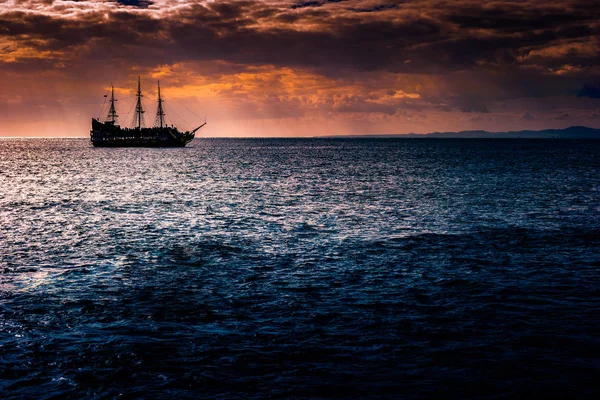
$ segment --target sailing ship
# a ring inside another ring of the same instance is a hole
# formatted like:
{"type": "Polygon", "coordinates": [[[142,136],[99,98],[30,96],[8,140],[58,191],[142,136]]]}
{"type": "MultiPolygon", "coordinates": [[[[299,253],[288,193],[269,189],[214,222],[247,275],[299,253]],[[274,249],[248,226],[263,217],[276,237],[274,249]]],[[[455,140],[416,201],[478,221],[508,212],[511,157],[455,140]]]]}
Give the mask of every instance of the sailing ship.
{"type": "Polygon", "coordinates": [[[100,118],[92,118],[92,128],[90,132],[91,142],[95,147],[183,147],[194,139],[196,132],[205,125],[206,121],[193,130],[183,132],[174,126],[165,124],[165,114],[163,106],[163,100],[160,93],[160,82],[158,82],[158,103],[155,122],[153,127],[144,127],[143,109],[141,100],[143,96],[141,91],[140,78],[138,77],[137,101],[133,120],[131,128],[122,128],[117,122],[118,117],[115,106],[114,88],[112,85],[109,110],[105,121],[101,123],[100,118]]]}

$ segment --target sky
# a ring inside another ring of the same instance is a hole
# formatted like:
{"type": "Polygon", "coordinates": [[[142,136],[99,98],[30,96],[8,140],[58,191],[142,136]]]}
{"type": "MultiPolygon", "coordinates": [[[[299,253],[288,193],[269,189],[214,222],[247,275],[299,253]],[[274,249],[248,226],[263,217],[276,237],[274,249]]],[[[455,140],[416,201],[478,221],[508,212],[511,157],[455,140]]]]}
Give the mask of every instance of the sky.
{"type": "Polygon", "coordinates": [[[482,129],[493,131],[557,128],[579,125],[600,128],[600,6],[596,0],[445,0],[307,0],[226,0],[222,1],[158,0],[69,0],[0,0],[0,136],[88,137],[92,117],[106,118],[105,95],[113,83],[121,126],[130,125],[137,77],[141,77],[146,123],[151,126],[156,110],[156,86],[159,79],[169,122],[188,130],[208,120],[200,136],[220,137],[299,136],[418,133],[482,129]]]}

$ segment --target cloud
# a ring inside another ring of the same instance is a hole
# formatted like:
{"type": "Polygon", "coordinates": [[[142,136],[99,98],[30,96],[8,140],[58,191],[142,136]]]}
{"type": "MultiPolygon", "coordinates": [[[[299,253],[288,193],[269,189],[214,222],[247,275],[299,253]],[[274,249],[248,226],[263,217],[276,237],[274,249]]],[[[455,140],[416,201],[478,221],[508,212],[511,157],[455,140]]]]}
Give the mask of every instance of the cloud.
{"type": "Polygon", "coordinates": [[[558,8],[553,4],[543,6],[535,1],[533,5],[511,3],[511,8],[504,5],[458,1],[444,7],[431,7],[428,1],[404,3],[377,1],[347,2],[339,1],[281,2],[237,1],[199,2],[152,2],[130,0],[118,2],[54,2],[33,12],[25,7],[1,15],[4,34],[25,46],[41,50],[57,51],[77,45],[85,45],[90,51],[98,49],[109,50],[105,57],[123,57],[123,53],[111,52],[106,41],[113,40],[113,47],[136,46],[156,50],[154,56],[174,62],[187,60],[224,60],[242,63],[262,63],[282,66],[325,67],[334,69],[347,66],[364,70],[383,70],[401,73],[450,71],[467,68],[478,69],[495,64],[532,65],[551,58],[554,66],[565,65],[573,53],[559,48],[566,45],[562,40],[578,40],[570,47],[580,49],[578,63],[587,66],[597,63],[593,45],[585,46],[584,42],[598,33],[597,20],[600,14],[594,7],[581,7],[576,11],[558,8]],[[26,42],[31,39],[42,40],[36,43],[26,42]]]}
{"type": "Polygon", "coordinates": [[[525,111],[521,114],[520,119],[520,120],[525,121],[532,121],[536,119],[534,117],[529,111],[525,111]]]}
{"type": "Polygon", "coordinates": [[[148,8],[151,4],[152,6],[153,2],[148,0],[115,0],[119,3],[128,6],[130,6],[142,8],[148,8]]]}
{"type": "MultiPolygon", "coordinates": [[[[26,0],[0,4],[0,83],[24,96],[23,89],[32,78],[59,81],[63,92],[78,97],[77,88],[128,80],[139,74],[161,77],[178,93],[201,93],[240,109],[239,115],[281,117],[314,115],[371,118],[401,118],[402,112],[420,113],[432,122],[451,117],[451,113],[497,114],[498,104],[525,99],[523,104],[506,119],[537,122],[555,119],[534,108],[539,99],[582,99],[576,103],[582,107],[598,107],[582,100],[600,98],[600,87],[594,83],[600,76],[599,44],[600,30],[600,10],[594,3],[575,0],[488,1],[462,0],[443,2],[432,0],[399,1],[385,0],[339,0],[335,1],[257,0],[187,1],[183,0],[47,1],[26,0]],[[528,119],[525,110],[535,111],[536,120],[528,119]]],[[[485,120],[493,124],[503,118],[485,120]]]]}
{"type": "Polygon", "coordinates": [[[490,113],[489,109],[483,101],[481,97],[476,95],[470,94],[462,94],[457,97],[456,102],[460,111],[468,113],[490,113]]]}

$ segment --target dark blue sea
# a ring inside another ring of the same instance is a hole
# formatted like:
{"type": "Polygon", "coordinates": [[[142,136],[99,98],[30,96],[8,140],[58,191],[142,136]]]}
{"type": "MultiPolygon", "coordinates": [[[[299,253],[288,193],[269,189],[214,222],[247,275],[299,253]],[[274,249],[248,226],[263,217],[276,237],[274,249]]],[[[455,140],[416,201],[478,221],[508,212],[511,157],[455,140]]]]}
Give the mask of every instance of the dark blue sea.
{"type": "Polygon", "coordinates": [[[600,398],[600,254],[600,141],[545,140],[327,139],[197,139],[184,149],[104,149],[91,147],[87,140],[45,139],[1,139],[0,144],[0,395],[1,399],[259,399],[600,398]]]}

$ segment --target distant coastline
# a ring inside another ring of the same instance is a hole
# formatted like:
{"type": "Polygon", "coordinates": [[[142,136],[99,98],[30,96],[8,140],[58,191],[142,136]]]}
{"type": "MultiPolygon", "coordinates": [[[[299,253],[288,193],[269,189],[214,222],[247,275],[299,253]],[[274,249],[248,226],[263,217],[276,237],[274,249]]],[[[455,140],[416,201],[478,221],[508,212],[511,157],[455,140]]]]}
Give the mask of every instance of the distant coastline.
{"type": "Polygon", "coordinates": [[[322,138],[455,138],[459,139],[468,138],[493,138],[514,139],[518,138],[527,139],[600,139],[600,129],[591,128],[582,126],[573,126],[565,129],[548,129],[535,131],[530,130],[499,132],[490,132],[483,130],[477,130],[453,132],[435,132],[423,134],[410,133],[408,134],[379,134],[357,135],[338,135],[318,136],[322,138]]]}
{"type": "MultiPolygon", "coordinates": [[[[393,138],[404,139],[600,139],[600,129],[593,128],[582,126],[572,126],[567,128],[561,129],[529,130],[498,132],[491,132],[483,130],[473,130],[454,132],[408,133],[409,134],[359,134],[353,135],[349,134],[306,136],[293,137],[279,136],[268,136],[264,137],[258,136],[245,137],[219,136],[202,136],[196,139],[387,139],[393,138]]],[[[3,136],[0,132],[0,140],[46,139],[64,139],[68,140],[77,139],[90,139],[85,137],[56,137],[34,136],[3,136]]]]}

